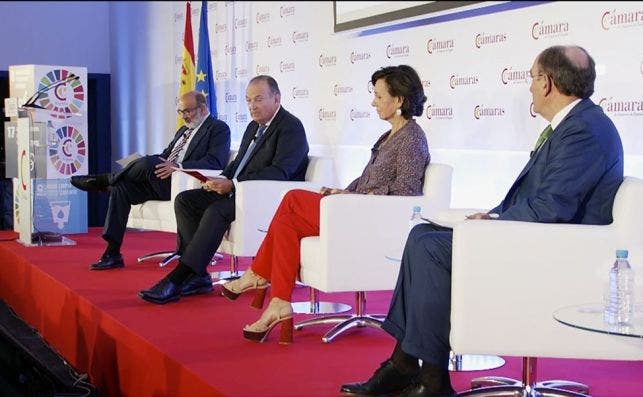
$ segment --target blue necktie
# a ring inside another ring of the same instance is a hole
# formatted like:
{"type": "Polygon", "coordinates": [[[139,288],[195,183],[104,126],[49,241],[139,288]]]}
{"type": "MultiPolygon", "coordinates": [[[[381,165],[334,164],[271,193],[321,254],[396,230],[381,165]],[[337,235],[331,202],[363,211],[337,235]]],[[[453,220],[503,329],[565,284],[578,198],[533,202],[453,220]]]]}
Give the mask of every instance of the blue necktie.
{"type": "Polygon", "coordinates": [[[241,172],[245,166],[256,145],[256,143],[260,138],[264,132],[267,127],[266,125],[260,126],[255,135],[255,137],[251,143],[248,147],[234,174],[233,179],[236,179],[241,172]]]}

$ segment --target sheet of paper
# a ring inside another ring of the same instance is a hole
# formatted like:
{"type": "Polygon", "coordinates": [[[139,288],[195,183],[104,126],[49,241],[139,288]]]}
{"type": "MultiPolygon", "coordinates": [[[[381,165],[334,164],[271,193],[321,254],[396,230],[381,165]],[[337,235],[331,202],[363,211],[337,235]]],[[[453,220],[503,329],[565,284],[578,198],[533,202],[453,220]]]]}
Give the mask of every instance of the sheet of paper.
{"type": "Polygon", "coordinates": [[[144,156],[138,153],[139,152],[134,152],[123,158],[116,161],[119,165],[124,168],[125,167],[131,162],[144,156]]]}

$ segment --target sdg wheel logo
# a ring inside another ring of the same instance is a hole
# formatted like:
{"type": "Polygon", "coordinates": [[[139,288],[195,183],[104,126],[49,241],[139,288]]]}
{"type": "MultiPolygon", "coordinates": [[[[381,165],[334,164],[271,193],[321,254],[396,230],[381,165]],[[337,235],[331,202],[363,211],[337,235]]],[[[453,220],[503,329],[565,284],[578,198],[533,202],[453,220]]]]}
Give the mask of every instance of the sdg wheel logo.
{"type": "Polygon", "coordinates": [[[63,119],[68,118],[78,113],[84,103],[85,97],[84,88],[79,79],[73,79],[72,73],[64,69],[56,69],[47,73],[39,82],[38,91],[48,86],[54,87],[41,94],[38,104],[48,110],[52,117],[63,119]]]}
{"type": "Polygon", "coordinates": [[[82,167],[87,156],[86,143],[82,135],[78,130],[71,126],[64,126],[55,131],[49,145],[49,157],[51,162],[58,172],[64,175],[72,175],[82,167]]]}

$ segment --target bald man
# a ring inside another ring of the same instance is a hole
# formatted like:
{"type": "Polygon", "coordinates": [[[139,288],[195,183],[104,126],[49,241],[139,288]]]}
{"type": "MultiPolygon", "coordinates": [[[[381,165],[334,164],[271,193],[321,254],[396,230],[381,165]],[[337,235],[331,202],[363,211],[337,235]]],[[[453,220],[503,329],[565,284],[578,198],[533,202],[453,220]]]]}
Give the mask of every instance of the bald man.
{"type": "Polygon", "coordinates": [[[207,107],[204,94],[193,91],[180,96],[177,111],[186,124],[177,131],[172,141],[162,153],[143,157],[129,163],[123,170],[116,174],[108,174],[81,176],[72,176],[70,183],[79,189],[87,191],[109,191],[110,197],[102,238],[107,242],[107,248],[99,260],[90,266],[90,270],[106,270],[124,267],[124,262],[120,250],[124,236],[131,205],[142,203],[149,200],[170,200],[171,183],[170,178],[174,167],[212,169],[222,169],[226,166],[230,149],[230,129],[226,123],[212,117],[207,107]]]}
{"type": "MultiPolygon", "coordinates": [[[[478,221],[498,222],[492,219],[532,222],[609,225],[612,221],[612,206],[616,192],[623,179],[623,150],[619,135],[613,123],[589,98],[594,91],[595,69],[594,61],[584,49],[576,46],[553,46],[538,54],[530,71],[532,79],[530,90],[536,112],[551,123],[537,140],[528,162],[499,205],[486,213],[471,214],[468,218],[478,221]]],[[[450,397],[455,395],[451,385],[448,371],[450,318],[452,232],[425,224],[413,228],[406,243],[396,287],[383,329],[398,340],[390,358],[385,361],[367,382],[342,385],[341,390],[345,395],[376,396],[401,393],[405,397],[450,397]],[[418,360],[422,360],[421,369],[418,360]]]]}

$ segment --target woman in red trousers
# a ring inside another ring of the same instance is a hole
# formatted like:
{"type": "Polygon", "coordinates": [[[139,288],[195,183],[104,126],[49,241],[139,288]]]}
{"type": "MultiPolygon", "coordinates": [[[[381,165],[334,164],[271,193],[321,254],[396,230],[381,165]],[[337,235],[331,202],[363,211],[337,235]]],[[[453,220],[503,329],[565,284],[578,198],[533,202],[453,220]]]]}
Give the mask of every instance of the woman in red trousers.
{"type": "Polygon", "coordinates": [[[233,300],[246,291],[257,290],[253,306],[261,308],[269,282],[271,287],[271,297],[269,305],[257,321],[244,327],[244,337],[251,340],[263,341],[273,327],[282,323],[281,343],[291,343],[293,326],[291,297],[300,268],[300,239],[319,235],[320,203],[324,196],[335,194],[368,194],[410,196],[421,195],[425,169],[431,159],[424,131],[414,120],[412,116],[421,116],[426,99],[421,81],[416,71],[410,66],[402,65],[381,68],[372,75],[371,81],[374,86],[374,98],[371,105],[375,107],[380,118],[391,124],[391,129],[382,135],[374,145],[370,159],[361,176],[343,190],[323,187],[319,193],[301,190],[292,190],[285,195],[272,220],[266,236],[249,270],[239,279],[226,283],[223,288],[224,295],[233,300]]]}

